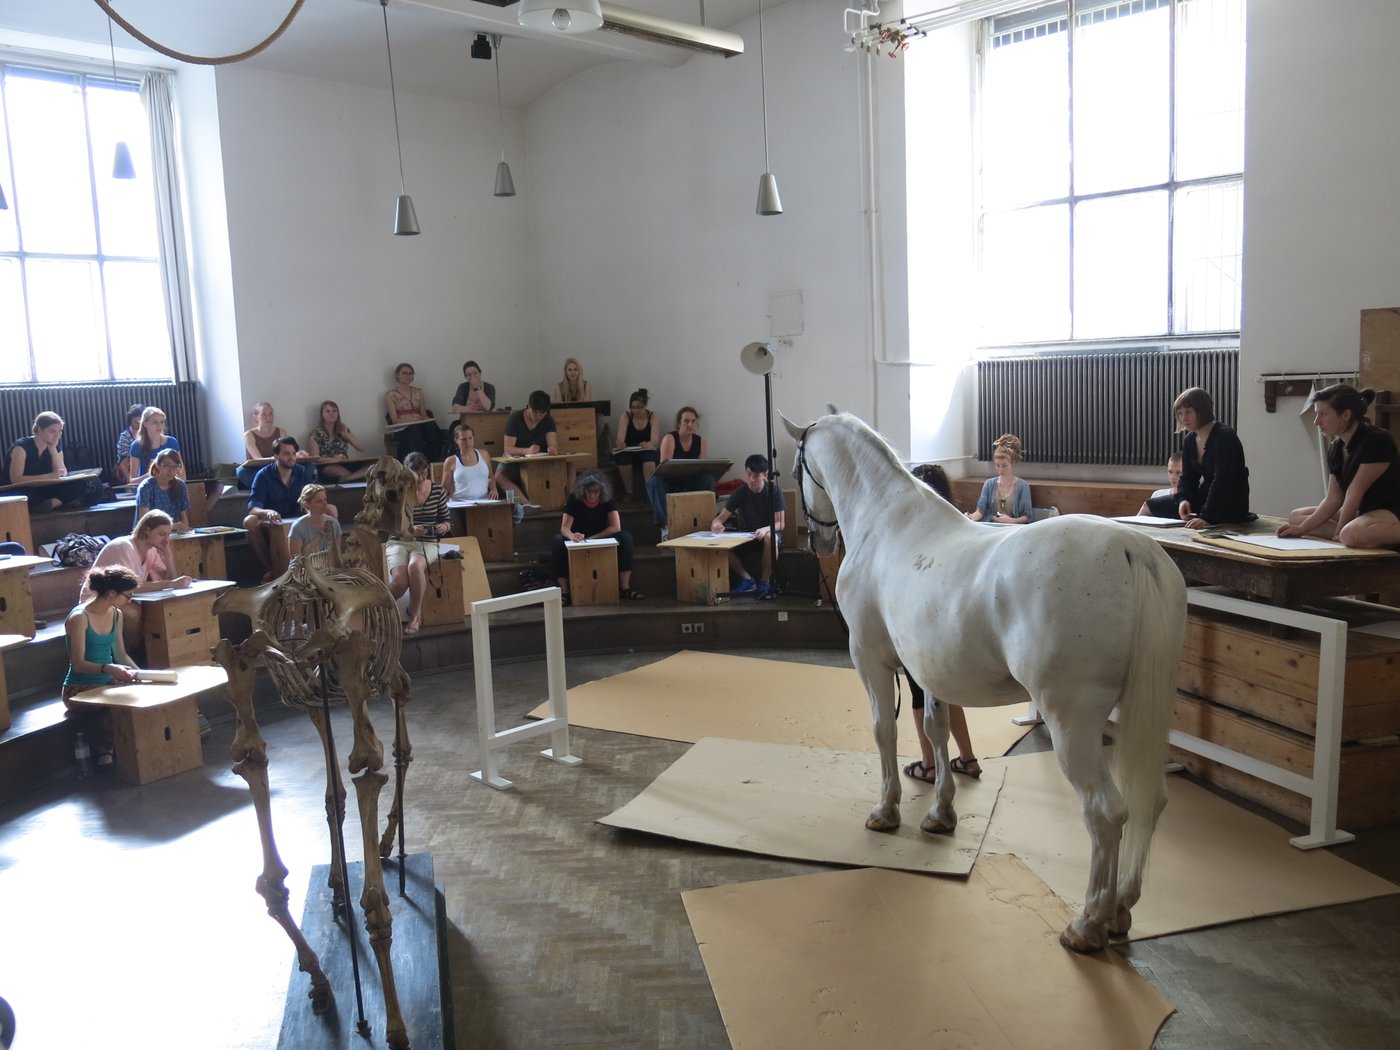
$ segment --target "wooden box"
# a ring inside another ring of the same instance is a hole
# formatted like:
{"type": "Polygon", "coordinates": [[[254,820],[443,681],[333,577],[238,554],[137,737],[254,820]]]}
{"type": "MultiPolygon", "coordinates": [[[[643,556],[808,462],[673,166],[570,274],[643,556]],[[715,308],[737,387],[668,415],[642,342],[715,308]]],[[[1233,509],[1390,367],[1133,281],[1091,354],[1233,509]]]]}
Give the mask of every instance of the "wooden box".
{"type": "Polygon", "coordinates": [[[25,635],[32,638],[36,632],[33,598],[29,575],[32,568],[39,565],[51,564],[50,559],[41,557],[17,555],[0,561],[0,633],[25,635]]]}
{"type": "Polygon", "coordinates": [[[143,627],[145,642],[145,667],[162,668],[211,662],[210,649],[218,643],[220,636],[218,619],[212,608],[217,596],[216,591],[200,591],[187,594],[177,593],[161,600],[143,602],[143,627]]]}
{"type": "Polygon", "coordinates": [[[442,541],[444,550],[450,546],[461,551],[463,558],[454,561],[460,572],[460,588],[462,611],[456,622],[464,618],[470,618],[472,603],[492,597],[479,543],[473,536],[447,538],[442,541]]]}
{"type": "Polygon", "coordinates": [[[545,457],[535,458],[517,462],[521,472],[521,478],[529,501],[546,511],[560,510],[565,506],[568,493],[569,468],[571,460],[545,457]]]}
{"type": "Polygon", "coordinates": [[[471,506],[452,511],[454,515],[461,514],[464,520],[466,533],[477,540],[483,561],[508,562],[514,560],[513,507],[507,503],[471,506]]]}
{"type": "Polygon", "coordinates": [[[613,543],[604,545],[587,547],[572,547],[568,549],[570,588],[571,601],[574,606],[616,604],[620,601],[617,564],[618,546],[613,543]]]}
{"type": "Polygon", "coordinates": [[[463,563],[460,559],[441,559],[429,565],[426,574],[426,586],[422,606],[422,622],[424,626],[432,626],[462,623],[466,616],[463,592],[463,563]]]}
{"type": "Polygon", "coordinates": [[[188,533],[173,537],[169,540],[177,575],[186,575],[196,579],[229,579],[227,572],[224,539],[222,535],[206,535],[188,533]]]}
{"type": "Polygon", "coordinates": [[[715,495],[712,491],[703,491],[668,493],[667,498],[667,513],[669,536],[679,538],[697,531],[708,531],[715,516],[717,507],[715,495]]]}
{"type": "Polygon", "coordinates": [[[195,697],[186,697],[160,706],[141,708],[112,708],[115,771],[126,782],[139,785],[198,768],[203,764],[195,697]]]}
{"type": "Polygon", "coordinates": [[[598,466],[596,409],[590,406],[585,408],[550,408],[550,414],[556,425],[556,435],[559,453],[576,453],[584,457],[572,461],[576,470],[592,468],[598,466]]]}
{"type": "Polygon", "coordinates": [[[481,413],[463,413],[458,417],[463,423],[471,426],[475,436],[475,447],[488,453],[493,460],[504,453],[504,429],[510,413],[505,411],[493,411],[481,413]]]}
{"type": "Polygon", "coordinates": [[[714,605],[718,603],[719,597],[729,591],[729,553],[727,549],[691,549],[679,548],[675,550],[676,562],[676,592],[678,601],[704,605],[714,605]]]}
{"type": "Polygon", "coordinates": [[[21,495],[0,496],[0,541],[20,543],[27,553],[34,554],[32,533],[29,518],[28,497],[21,495]]]}
{"type": "MultiPolygon", "coordinates": [[[[9,704],[3,657],[0,657],[0,734],[9,729],[12,723],[12,718],[9,704]]],[[[29,638],[22,635],[4,634],[0,636],[0,654],[10,649],[22,647],[29,642],[29,638]]]]}

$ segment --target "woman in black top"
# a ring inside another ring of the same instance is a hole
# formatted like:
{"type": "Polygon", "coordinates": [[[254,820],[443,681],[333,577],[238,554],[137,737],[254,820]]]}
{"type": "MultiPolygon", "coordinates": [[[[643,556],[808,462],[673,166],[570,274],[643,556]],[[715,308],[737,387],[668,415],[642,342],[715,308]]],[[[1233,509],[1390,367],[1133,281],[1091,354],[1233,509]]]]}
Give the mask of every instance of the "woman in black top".
{"type": "Polygon", "coordinates": [[[618,465],[625,492],[623,500],[630,503],[636,483],[636,466],[641,465],[643,486],[650,479],[660,458],[659,451],[660,437],[658,416],[647,407],[649,396],[645,387],[632,392],[629,398],[629,409],[620,422],[613,454],[614,463],[618,465]]]}
{"type": "Polygon", "coordinates": [[[645,595],[631,589],[630,581],[633,564],[633,539],[629,532],[621,528],[619,512],[613,502],[606,477],[598,471],[583,471],[576,478],[562,515],[560,531],[553,537],[551,551],[553,569],[563,594],[564,605],[570,602],[570,591],[567,542],[612,538],[618,543],[618,577],[621,597],[626,600],[642,600],[645,595]]]}
{"type": "Polygon", "coordinates": [[[1400,458],[1394,438],[1385,430],[1370,423],[1364,416],[1375,395],[1371,389],[1359,391],[1347,384],[1335,384],[1312,395],[1317,430],[1332,441],[1328,451],[1328,486],[1325,498],[1319,506],[1299,508],[1290,514],[1288,523],[1278,529],[1278,536],[1299,536],[1313,534],[1357,548],[1371,548],[1400,545],[1400,458]]]}
{"type": "MultiPolygon", "coordinates": [[[[34,419],[31,436],[19,439],[10,447],[7,483],[13,486],[23,486],[32,481],[57,481],[68,475],[60,445],[65,423],[55,412],[41,412],[34,419]]],[[[51,510],[69,502],[78,503],[86,490],[86,482],[81,479],[75,481],[13,488],[8,495],[28,495],[31,511],[51,510]]]]}
{"type": "MultiPolygon", "coordinates": [[[[699,412],[691,406],[683,406],[676,415],[676,429],[662,437],[659,453],[659,463],[663,464],[672,459],[708,459],[708,448],[705,439],[697,432],[699,412]]],[[[670,492],[714,490],[715,478],[707,472],[700,472],[685,478],[679,478],[669,482],[659,474],[654,473],[646,482],[647,494],[653,510],[653,521],[660,529],[663,541],[669,537],[668,527],[667,496],[670,492]]]]}
{"type": "Polygon", "coordinates": [[[1178,512],[1188,528],[1197,529],[1222,523],[1252,520],[1249,508],[1249,474],[1242,445],[1234,429],[1216,421],[1211,395],[1199,387],[1186,390],[1173,402],[1178,428],[1187,432],[1182,445],[1182,475],[1178,493],[1178,512]]]}

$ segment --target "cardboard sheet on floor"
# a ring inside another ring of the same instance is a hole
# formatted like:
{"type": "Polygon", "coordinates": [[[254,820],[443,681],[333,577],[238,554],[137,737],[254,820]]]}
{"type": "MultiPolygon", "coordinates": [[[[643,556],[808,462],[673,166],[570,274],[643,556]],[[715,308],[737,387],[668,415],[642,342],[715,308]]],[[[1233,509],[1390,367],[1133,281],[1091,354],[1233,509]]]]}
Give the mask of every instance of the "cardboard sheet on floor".
{"type": "MultiPolygon", "coordinates": [[[[1287,831],[1182,778],[1168,776],[1168,804],[1157,826],[1142,899],[1133,911],[1132,940],[1245,919],[1398,893],[1400,888],[1322,850],[1302,851],[1290,845],[1287,831]]],[[[1060,772],[1051,752],[996,759],[984,764],[984,779],[997,769],[1006,772],[1004,785],[983,848],[983,862],[988,854],[1014,853],[1056,893],[1078,910],[1087,886],[1089,845],[1074,792],[1060,772]]]]}
{"type": "Polygon", "coordinates": [[[750,882],[685,892],[683,900],[733,1048],[766,1050],[871,1047],[964,1048],[968,1050],[1126,1050],[1147,1047],[1173,1007],[1115,951],[1082,957],[1060,947],[1056,938],[1071,916],[1062,903],[1014,857],[984,857],[966,882],[871,869],[750,882]]]}
{"type": "Polygon", "coordinates": [[[956,805],[959,827],[952,835],[929,835],[918,828],[931,802],[932,785],[903,778],[902,826],[892,834],[867,831],[863,823],[879,797],[880,774],[878,757],[870,753],[704,738],[630,802],[600,821],[604,824],[759,854],[841,864],[884,867],[927,873],[965,875],[971,870],[997,797],[1001,774],[986,774],[977,782],[960,777],[956,805]]]}
{"type": "MultiPolygon", "coordinates": [[[[841,749],[875,751],[869,701],[855,670],[712,653],[684,651],[653,663],[568,690],[570,725],[694,743],[706,736],[841,749]]],[[[978,756],[1003,756],[1028,730],[1012,724],[1011,717],[1024,713],[1026,704],[966,710],[972,740],[978,756]]],[[[909,756],[919,755],[907,689],[904,685],[899,727],[899,754],[909,756]]],[[[543,705],[528,713],[531,718],[544,718],[547,708],[543,705]]]]}

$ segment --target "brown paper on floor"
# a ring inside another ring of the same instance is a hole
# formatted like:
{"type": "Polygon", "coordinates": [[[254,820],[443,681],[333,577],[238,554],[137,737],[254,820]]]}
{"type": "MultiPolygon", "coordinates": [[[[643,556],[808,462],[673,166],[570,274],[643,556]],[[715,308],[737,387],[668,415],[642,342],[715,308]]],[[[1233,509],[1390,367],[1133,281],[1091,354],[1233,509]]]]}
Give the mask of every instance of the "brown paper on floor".
{"type": "Polygon", "coordinates": [[[979,1050],[1125,1050],[1148,1047],[1172,1007],[1113,950],[1082,957],[1062,948],[1056,938],[1071,916],[1062,903],[1014,857],[983,857],[966,883],[873,869],[775,879],[690,891],[682,895],[727,1031],[735,1049],[972,1048],[979,1050]]]}
{"type": "Polygon", "coordinates": [[[955,807],[960,821],[956,833],[933,835],[918,828],[931,802],[932,785],[903,778],[902,826],[892,834],[868,831],[863,824],[879,797],[880,774],[878,757],[870,753],[704,738],[630,802],[599,822],[609,825],[760,854],[832,863],[892,868],[929,873],[966,875],[972,868],[999,791],[1000,773],[988,773],[979,782],[960,777],[955,807]]]}
{"type": "MultiPolygon", "coordinates": [[[[875,751],[869,699],[854,670],[721,654],[684,651],[642,667],[568,690],[570,725],[693,743],[706,736],[842,749],[875,751]]],[[[965,709],[976,754],[991,757],[1004,755],[1028,730],[1012,723],[1010,718],[1025,712],[1025,703],[1006,707],[965,709]]],[[[905,687],[898,726],[900,755],[918,757],[919,751],[905,687]]],[[[529,713],[530,718],[542,718],[548,712],[544,704],[529,713]]]]}
{"type": "MultiPolygon", "coordinates": [[[[1168,802],[1154,838],[1142,900],[1133,910],[1133,940],[1255,917],[1358,900],[1400,892],[1400,888],[1322,850],[1301,851],[1289,844],[1289,832],[1179,777],[1168,776],[1168,802]]],[[[1034,873],[1076,909],[1081,906],[1088,879],[1089,842],[1073,789],[1060,772],[1052,752],[988,760],[983,778],[1003,769],[1006,777],[983,849],[982,864],[989,854],[1013,853],[1024,860],[1034,873]]]]}

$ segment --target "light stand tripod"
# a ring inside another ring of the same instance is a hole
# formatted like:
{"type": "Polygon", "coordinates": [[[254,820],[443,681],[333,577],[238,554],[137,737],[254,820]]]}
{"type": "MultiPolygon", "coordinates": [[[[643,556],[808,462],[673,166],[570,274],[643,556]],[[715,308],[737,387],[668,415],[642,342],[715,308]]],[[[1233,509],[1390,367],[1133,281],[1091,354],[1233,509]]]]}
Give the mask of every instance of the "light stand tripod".
{"type": "Polygon", "coordinates": [[[768,540],[772,571],[771,587],[764,597],[775,598],[777,593],[779,558],[778,538],[776,528],[777,478],[773,422],[773,405],[771,372],[776,361],[771,347],[768,343],[755,342],[747,345],[741,350],[740,359],[742,366],[752,374],[762,375],[764,380],[766,441],[765,454],[769,464],[768,475],[768,521],[769,533],[768,540]]]}

